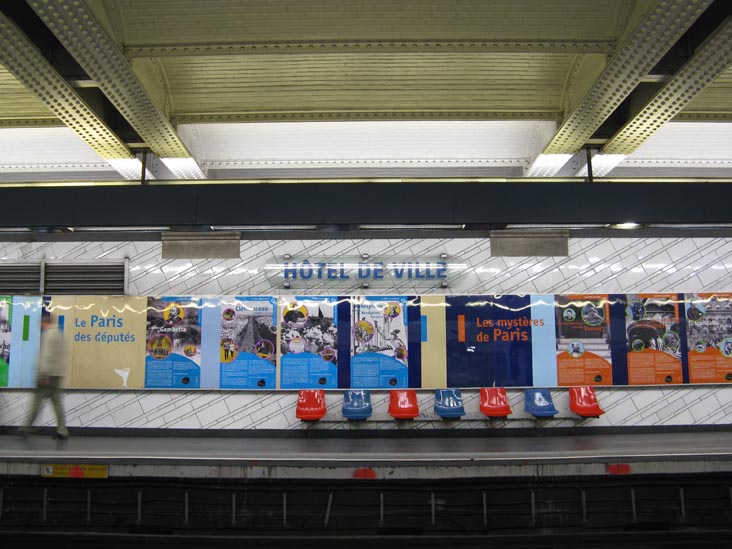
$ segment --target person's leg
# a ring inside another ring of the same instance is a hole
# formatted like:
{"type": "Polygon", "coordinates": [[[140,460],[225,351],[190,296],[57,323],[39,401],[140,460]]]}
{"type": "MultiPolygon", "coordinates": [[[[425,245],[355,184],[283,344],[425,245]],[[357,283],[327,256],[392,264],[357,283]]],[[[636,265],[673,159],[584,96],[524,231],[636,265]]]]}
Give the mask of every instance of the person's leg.
{"type": "Polygon", "coordinates": [[[50,378],[49,389],[50,393],[50,397],[52,401],[56,415],[57,423],[56,433],[58,438],[64,439],[68,437],[68,431],[65,424],[65,419],[61,396],[60,385],[61,378],[56,376],[50,378]]]}
{"type": "Polygon", "coordinates": [[[24,425],[19,430],[22,435],[26,435],[30,433],[31,428],[36,418],[48,390],[48,385],[39,385],[36,388],[33,395],[33,400],[30,413],[24,425]]]}

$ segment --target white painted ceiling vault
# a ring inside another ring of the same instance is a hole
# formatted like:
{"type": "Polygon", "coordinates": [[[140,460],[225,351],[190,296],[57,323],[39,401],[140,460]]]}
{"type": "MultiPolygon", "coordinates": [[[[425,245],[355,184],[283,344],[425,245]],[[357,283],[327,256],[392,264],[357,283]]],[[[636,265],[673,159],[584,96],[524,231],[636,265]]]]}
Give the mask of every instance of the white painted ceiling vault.
{"type": "Polygon", "coordinates": [[[593,174],[599,177],[732,178],[732,2],[719,0],[243,0],[19,0],[0,7],[0,184],[140,179],[143,155],[151,179],[264,179],[396,177],[509,178],[586,175],[587,146],[591,147],[593,174]]]}

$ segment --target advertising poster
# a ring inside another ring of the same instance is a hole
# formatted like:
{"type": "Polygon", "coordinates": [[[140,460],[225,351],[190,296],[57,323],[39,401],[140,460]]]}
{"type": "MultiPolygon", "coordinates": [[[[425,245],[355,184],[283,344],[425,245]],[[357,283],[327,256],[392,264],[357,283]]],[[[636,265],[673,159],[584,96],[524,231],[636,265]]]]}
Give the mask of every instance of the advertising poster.
{"type": "Polygon", "coordinates": [[[407,297],[369,296],[360,298],[353,297],[351,303],[351,386],[355,388],[395,388],[408,386],[408,334],[407,297]]]}
{"type": "Polygon", "coordinates": [[[0,296],[0,387],[8,387],[9,383],[10,359],[11,342],[12,310],[12,296],[0,296]]]}
{"type": "Polygon", "coordinates": [[[556,347],[557,359],[557,382],[559,386],[588,385],[612,385],[612,375],[609,295],[555,295],[556,347]]]}
{"type": "Polygon", "coordinates": [[[292,297],[281,297],[280,314],[281,387],[286,389],[305,388],[338,388],[338,332],[337,297],[300,296],[292,297]]]}
{"type": "Polygon", "coordinates": [[[69,386],[76,388],[143,388],[145,379],[144,367],[147,299],[143,297],[80,296],[75,298],[74,314],[66,320],[66,330],[73,333],[73,349],[72,366],[69,386]]]}
{"type": "Polygon", "coordinates": [[[628,381],[629,385],[670,384],[683,383],[683,377],[680,345],[681,341],[679,300],[675,294],[629,294],[626,298],[626,341],[627,347],[628,381]]]}
{"type": "Polygon", "coordinates": [[[714,294],[700,293],[698,294],[685,294],[688,352],[689,379],[690,383],[732,383],[732,293],[718,293],[714,294]]]}
{"type": "Polygon", "coordinates": [[[275,297],[236,297],[222,299],[221,308],[219,355],[220,365],[219,373],[220,377],[219,384],[222,389],[276,389],[277,337],[277,302],[275,297]]]}
{"type": "Polygon", "coordinates": [[[149,297],[147,304],[146,355],[145,364],[145,388],[200,388],[201,340],[201,298],[181,297],[149,297]]]}
{"type": "Polygon", "coordinates": [[[446,296],[446,322],[447,382],[449,387],[492,387],[531,386],[533,377],[532,356],[532,333],[538,329],[545,329],[543,318],[532,319],[531,300],[529,296],[503,296],[446,296]]]}
{"type": "Polygon", "coordinates": [[[8,387],[21,387],[30,388],[36,386],[36,371],[40,345],[40,321],[42,305],[42,298],[38,296],[14,296],[12,304],[12,323],[10,344],[12,351],[12,360],[9,364],[8,381],[8,387]]]}

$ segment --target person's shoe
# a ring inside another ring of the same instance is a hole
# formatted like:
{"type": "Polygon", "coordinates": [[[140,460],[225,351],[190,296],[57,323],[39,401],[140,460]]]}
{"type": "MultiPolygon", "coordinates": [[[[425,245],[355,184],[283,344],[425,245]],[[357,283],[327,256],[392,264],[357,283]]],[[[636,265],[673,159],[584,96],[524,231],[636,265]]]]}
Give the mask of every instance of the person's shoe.
{"type": "Polygon", "coordinates": [[[20,427],[14,432],[23,439],[27,439],[30,434],[30,429],[31,428],[23,426],[25,427],[20,427]]]}
{"type": "Polygon", "coordinates": [[[56,440],[63,441],[68,439],[68,433],[65,433],[57,432],[53,435],[53,439],[56,440]]]}

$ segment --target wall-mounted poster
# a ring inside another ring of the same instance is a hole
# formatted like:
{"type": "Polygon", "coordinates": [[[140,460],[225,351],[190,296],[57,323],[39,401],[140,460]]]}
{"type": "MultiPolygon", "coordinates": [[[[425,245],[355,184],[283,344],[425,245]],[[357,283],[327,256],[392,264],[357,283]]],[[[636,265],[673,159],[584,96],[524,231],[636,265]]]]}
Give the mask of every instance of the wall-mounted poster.
{"type": "Polygon", "coordinates": [[[222,298],[221,308],[219,355],[220,365],[220,387],[224,389],[276,389],[277,335],[277,300],[273,297],[236,297],[234,298],[222,298]]]}
{"type": "Polygon", "coordinates": [[[9,383],[9,377],[11,341],[12,311],[12,296],[0,296],[0,387],[8,387],[9,383]]]}
{"type": "MultiPolygon", "coordinates": [[[[73,333],[73,357],[69,386],[76,388],[142,388],[144,384],[144,367],[147,299],[143,297],[79,296],[74,299],[74,309],[66,312],[66,331],[73,333]]],[[[58,302],[59,298],[55,297],[53,302],[58,302]]]]}
{"type": "Polygon", "coordinates": [[[610,318],[610,304],[608,295],[555,295],[556,350],[557,354],[557,381],[559,386],[586,385],[612,385],[612,376],[610,318]]]}
{"type": "Polygon", "coordinates": [[[147,312],[145,388],[200,388],[201,342],[201,299],[188,297],[148,297],[147,312]]]}
{"type": "Polygon", "coordinates": [[[527,296],[500,295],[496,296],[446,296],[446,325],[447,381],[449,387],[490,387],[531,386],[533,377],[533,338],[537,331],[547,329],[544,318],[533,318],[532,313],[531,298],[527,296]]]}
{"type": "Polygon", "coordinates": [[[337,297],[302,296],[290,297],[281,297],[280,316],[281,375],[280,384],[283,389],[310,388],[338,388],[338,334],[337,297]]]}
{"type": "Polygon", "coordinates": [[[683,383],[683,378],[680,343],[681,343],[679,300],[675,294],[628,294],[626,300],[626,330],[628,381],[629,385],[639,385],[683,383]]]}
{"type": "Polygon", "coordinates": [[[685,295],[687,330],[689,377],[690,383],[732,383],[732,293],[698,293],[685,295]]]}
{"type": "Polygon", "coordinates": [[[408,387],[408,332],[407,297],[369,296],[360,298],[354,297],[351,301],[351,386],[355,388],[385,388],[408,387]]]}

